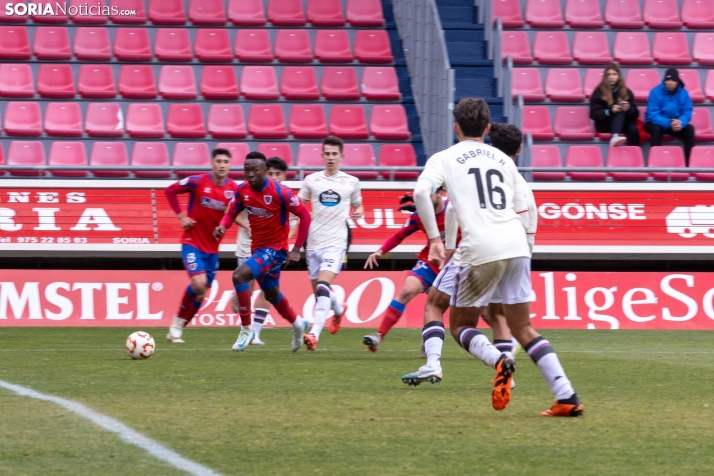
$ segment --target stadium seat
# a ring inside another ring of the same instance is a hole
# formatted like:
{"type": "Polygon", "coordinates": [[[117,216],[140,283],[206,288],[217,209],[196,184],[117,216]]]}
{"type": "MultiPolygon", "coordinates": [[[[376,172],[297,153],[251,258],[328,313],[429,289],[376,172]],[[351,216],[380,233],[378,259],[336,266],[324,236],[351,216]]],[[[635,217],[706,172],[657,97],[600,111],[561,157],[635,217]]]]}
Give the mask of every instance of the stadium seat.
{"type": "Polygon", "coordinates": [[[49,26],[36,27],[34,34],[33,47],[33,52],[36,58],[42,60],[70,60],[72,56],[68,31],[65,27],[49,26]]]}
{"type": "Polygon", "coordinates": [[[85,130],[90,137],[122,137],[124,134],[124,121],[122,109],[118,103],[90,103],[87,108],[85,119],[85,130]]]}
{"type": "Polygon", "coordinates": [[[354,43],[354,50],[355,56],[360,63],[390,63],[395,60],[391,52],[390,40],[386,30],[361,30],[356,32],[354,43]]]}
{"type": "Polygon", "coordinates": [[[156,98],[158,94],[153,69],[150,65],[125,65],[120,68],[119,83],[119,91],[123,98],[128,99],[152,99],[156,98]]]}
{"type": "Polygon", "coordinates": [[[235,170],[239,167],[244,167],[245,157],[250,151],[248,144],[236,142],[223,142],[217,144],[215,148],[223,148],[228,150],[231,154],[232,160],[232,167],[229,176],[234,179],[242,179],[245,177],[243,170],[235,170]]]}
{"type": "MultiPolygon", "coordinates": [[[[493,6],[492,13],[494,21],[500,18],[504,28],[521,28],[526,25],[523,19],[520,0],[494,0],[492,6],[493,6]]],[[[356,2],[360,0],[352,0],[356,2]]]]}
{"type": "Polygon", "coordinates": [[[251,100],[275,100],[279,98],[278,85],[275,69],[271,66],[247,66],[243,68],[241,76],[240,90],[246,99],[251,100]]]}
{"type": "Polygon", "coordinates": [[[10,64],[0,64],[0,96],[6,97],[31,98],[35,95],[33,73],[29,64],[20,64],[16,63],[10,64]]]}
{"type": "Polygon", "coordinates": [[[330,134],[343,139],[366,139],[369,137],[364,109],[360,106],[352,105],[337,105],[332,107],[330,115],[329,126],[330,134]]]}
{"type": "Polygon", "coordinates": [[[191,47],[191,40],[188,30],[183,28],[160,28],[155,32],[154,53],[159,61],[184,62],[189,62],[193,60],[193,55],[191,47]]]}
{"type": "Polygon", "coordinates": [[[696,141],[701,142],[710,142],[714,141],[714,131],[712,128],[712,120],[709,112],[709,108],[703,107],[695,107],[693,109],[690,123],[694,128],[696,141]]]}
{"type": "Polygon", "coordinates": [[[192,66],[162,66],[159,77],[159,92],[164,99],[196,99],[197,95],[196,84],[192,66]]]}
{"type": "Polygon", "coordinates": [[[514,64],[531,64],[533,60],[530,49],[530,44],[527,31],[502,31],[501,46],[502,50],[501,59],[505,61],[506,58],[510,56],[514,64]]]}
{"type": "Polygon", "coordinates": [[[231,46],[231,40],[227,29],[215,29],[201,29],[197,30],[195,40],[195,54],[199,61],[204,62],[232,62],[234,58],[231,46]]]}
{"type": "MultiPolygon", "coordinates": [[[[135,167],[164,167],[168,169],[170,165],[168,150],[165,142],[150,142],[138,141],[134,143],[131,159],[131,165],[135,167]]],[[[138,178],[168,178],[172,175],[170,171],[146,171],[136,170],[132,173],[138,178]]]]}
{"type": "Polygon", "coordinates": [[[109,61],[112,57],[111,44],[108,29],[103,27],[82,27],[76,29],[73,48],[76,59],[84,61],[109,61]]]}
{"type": "Polygon", "coordinates": [[[8,102],[5,110],[4,119],[4,129],[7,135],[12,136],[40,136],[42,133],[42,116],[39,103],[35,102],[8,102]]]}
{"type": "MultiPolygon", "coordinates": [[[[376,168],[376,162],[373,148],[371,144],[356,144],[344,143],[344,157],[341,166],[348,167],[365,167],[376,168]]],[[[378,171],[352,171],[348,173],[362,180],[376,180],[378,177],[378,171]]]]}
{"type": "Polygon", "coordinates": [[[37,83],[37,87],[39,95],[44,98],[73,98],[76,94],[74,86],[74,79],[71,65],[65,64],[43,64],[39,67],[37,83]]]}
{"type": "MultiPolygon", "coordinates": [[[[90,156],[90,166],[117,167],[127,167],[129,164],[127,149],[125,143],[121,141],[104,142],[98,141],[92,145],[90,156]]],[[[111,171],[107,170],[93,170],[93,175],[97,177],[111,177],[116,178],[127,177],[131,174],[129,171],[115,170],[111,171]]]]}
{"type": "MultiPolygon", "coordinates": [[[[694,168],[709,168],[714,170],[714,147],[708,146],[694,146],[691,152],[689,163],[689,167],[694,168]]],[[[714,181],[714,173],[693,173],[694,178],[698,181],[703,181],[710,182],[714,181]]]]}
{"type": "Polygon", "coordinates": [[[313,27],[325,27],[344,26],[345,20],[342,11],[342,5],[341,0],[307,0],[307,6],[306,10],[307,20],[313,27]]]}
{"type": "Polygon", "coordinates": [[[605,21],[611,28],[618,29],[639,29],[645,26],[641,13],[639,0],[607,0],[605,8],[605,21]]]}
{"type": "Polygon", "coordinates": [[[585,77],[583,87],[586,98],[589,99],[594,91],[599,85],[602,80],[604,73],[603,69],[598,68],[596,69],[587,69],[585,73],[585,77]]]}
{"type": "Polygon", "coordinates": [[[262,26],[266,24],[266,19],[262,0],[229,0],[228,11],[228,17],[234,25],[243,26],[262,26]]]}
{"type": "Polygon", "coordinates": [[[165,134],[163,112],[160,104],[156,103],[133,103],[128,106],[126,118],[126,130],[130,137],[139,138],[162,138],[165,134]]]}
{"type": "Polygon", "coordinates": [[[580,65],[606,65],[612,62],[613,59],[610,53],[609,42],[607,36],[604,32],[590,32],[576,32],[573,44],[573,57],[580,65]]]}
{"type": "Polygon", "coordinates": [[[308,30],[304,29],[286,30],[278,30],[275,38],[274,51],[276,59],[281,62],[296,63],[307,63],[312,62],[313,58],[308,30]]]}
{"type": "Polygon", "coordinates": [[[251,136],[258,139],[284,139],[288,137],[288,133],[285,122],[284,112],[281,105],[267,104],[252,104],[249,113],[248,129],[251,136]]]}
{"type": "Polygon", "coordinates": [[[616,34],[613,52],[616,61],[622,64],[631,65],[648,65],[654,62],[650,52],[650,45],[648,37],[646,33],[639,32],[630,33],[621,32],[616,34]]]}
{"type": "MultiPolygon", "coordinates": [[[[205,167],[207,172],[210,169],[211,159],[209,150],[207,144],[198,142],[194,143],[179,142],[174,146],[172,166],[177,167],[205,167]]],[[[202,173],[201,171],[197,171],[175,170],[176,175],[181,178],[202,173]]]]}
{"type": "Polygon", "coordinates": [[[655,69],[634,69],[634,68],[627,71],[625,78],[625,83],[627,86],[633,93],[636,102],[647,102],[651,90],[661,82],[660,73],[655,69]]]}
{"type": "MultiPolygon", "coordinates": [[[[641,147],[627,146],[610,147],[608,152],[607,163],[607,168],[617,167],[626,168],[641,168],[645,167],[644,158],[641,147]]],[[[643,181],[648,179],[649,175],[647,172],[609,172],[610,177],[616,181],[643,181]]]]}
{"type": "Polygon", "coordinates": [[[643,16],[645,23],[649,28],[656,29],[678,29],[682,28],[682,23],[679,16],[679,8],[677,0],[644,0],[643,16]]]}
{"type": "Polygon", "coordinates": [[[148,0],[148,15],[150,20],[153,24],[164,25],[184,25],[186,22],[186,17],[184,9],[184,0],[148,0]]]}
{"type": "MultiPolygon", "coordinates": [[[[604,167],[603,160],[600,148],[597,146],[569,146],[566,157],[566,168],[591,167],[604,167]]],[[[570,171],[566,173],[572,180],[583,181],[601,181],[606,179],[608,173],[602,172],[576,172],[570,171]]]]}
{"type": "MultiPolygon", "coordinates": [[[[69,22],[69,16],[63,13],[59,10],[55,9],[56,14],[35,14],[31,16],[33,22],[36,23],[60,24],[64,24],[69,22]]],[[[30,1],[26,3],[31,3],[30,1]]]]}
{"type": "Polygon", "coordinates": [[[548,70],[546,77],[545,86],[546,95],[551,101],[562,102],[582,102],[585,98],[582,88],[582,81],[578,69],[568,68],[552,68],[548,70]]]}
{"type": "Polygon", "coordinates": [[[5,23],[26,23],[28,19],[28,15],[27,13],[20,15],[15,12],[11,15],[7,15],[6,9],[0,7],[0,22],[5,23]]]}
{"type": "Polygon", "coordinates": [[[314,49],[315,57],[318,61],[325,63],[351,63],[354,59],[351,49],[350,39],[346,30],[318,30],[315,36],[315,45],[314,49]]]}
{"type": "Polygon", "coordinates": [[[714,33],[696,33],[692,50],[692,55],[695,61],[696,61],[701,65],[709,66],[714,65],[714,33]]]}
{"type": "Polygon", "coordinates": [[[687,39],[686,34],[681,32],[661,32],[655,34],[652,53],[656,62],[661,65],[688,65],[692,62],[692,58],[689,54],[689,45],[687,39]]]}
{"type": "MultiPolygon", "coordinates": [[[[318,143],[309,143],[307,144],[300,144],[298,148],[297,161],[296,165],[299,167],[324,167],[324,161],[322,157],[322,146],[318,143]]],[[[305,176],[315,173],[314,171],[306,171],[305,176]]]]}
{"type": "Polygon", "coordinates": [[[202,72],[200,87],[201,94],[206,99],[229,100],[237,100],[239,96],[238,84],[235,69],[231,66],[204,66],[202,72]]]}
{"type": "Polygon", "coordinates": [[[359,100],[360,94],[356,72],[353,67],[326,67],[323,71],[321,85],[322,94],[328,101],[354,101],[359,100]]]}
{"type": "Polygon", "coordinates": [[[685,85],[686,89],[688,92],[693,103],[704,103],[705,97],[702,91],[701,80],[697,69],[678,69],[679,77],[685,85]]]}
{"type": "MultiPolygon", "coordinates": [[[[648,160],[648,167],[653,168],[681,168],[686,170],[685,159],[683,148],[678,146],[656,146],[650,148],[648,160]]],[[[681,173],[675,172],[671,173],[665,172],[652,172],[651,175],[655,181],[686,181],[689,177],[689,172],[681,173]]]]}
{"type": "Polygon", "coordinates": [[[527,0],[525,17],[528,24],[534,28],[561,28],[565,25],[562,14],[560,0],[527,0]]]}
{"type": "MultiPolygon", "coordinates": [[[[289,143],[260,143],[257,148],[257,151],[263,153],[267,158],[278,157],[282,159],[290,166],[294,164],[292,148],[289,143]]],[[[290,171],[287,176],[291,176],[290,171]]]]}
{"type": "Polygon", "coordinates": [[[520,93],[526,102],[539,102],[544,101],[546,97],[544,93],[542,83],[540,71],[534,68],[514,68],[512,80],[512,95],[515,99],[520,93]]]}
{"type": "MultiPolygon", "coordinates": [[[[380,149],[379,158],[379,167],[417,167],[416,152],[411,144],[383,144],[380,149]]],[[[420,174],[415,171],[395,171],[393,175],[394,180],[416,180],[420,174]]],[[[382,178],[389,179],[392,174],[390,171],[382,171],[382,178]]]]}
{"type": "Polygon", "coordinates": [[[267,14],[269,22],[274,26],[303,26],[306,22],[303,10],[303,5],[301,0],[268,0],[267,14]]]}
{"type": "Polygon", "coordinates": [[[236,35],[234,51],[237,58],[242,62],[269,62],[273,61],[273,55],[271,47],[271,41],[267,30],[263,29],[239,29],[236,35]]]}
{"type": "Polygon", "coordinates": [[[561,106],[556,109],[554,125],[554,132],[561,140],[578,141],[589,141],[594,139],[594,133],[590,123],[588,107],[584,106],[571,107],[561,106]]]}
{"type": "Polygon", "coordinates": [[[213,25],[218,26],[223,25],[227,22],[223,0],[190,0],[189,5],[189,18],[193,25],[213,25]]]}
{"type": "MultiPolygon", "coordinates": [[[[705,79],[705,95],[710,101],[714,102],[714,70],[708,70],[705,79]]],[[[0,78],[2,77],[1,73],[3,64],[0,68],[0,78]]]]}
{"type": "Polygon", "coordinates": [[[362,94],[367,100],[374,101],[379,101],[383,100],[392,101],[398,101],[402,98],[399,88],[398,80],[395,68],[391,67],[365,67],[362,72],[361,85],[361,90],[362,94]]]}
{"type": "Polygon", "coordinates": [[[406,140],[410,139],[411,135],[409,131],[406,113],[403,105],[379,105],[372,107],[370,118],[370,124],[369,128],[372,135],[379,140],[406,140]]]}
{"type": "Polygon", "coordinates": [[[168,110],[166,128],[170,136],[174,138],[202,138],[206,136],[206,131],[204,117],[201,104],[192,103],[190,104],[171,104],[168,110]]]}
{"type": "Polygon", "coordinates": [[[56,141],[51,144],[49,153],[48,166],[54,166],[59,168],[48,170],[53,176],[62,177],[86,177],[89,173],[85,170],[63,170],[63,167],[72,166],[88,166],[86,151],[84,143],[80,141],[56,141]]]}
{"type": "Polygon", "coordinates": [[[603,28],[604,24],[599,1],[585,0],[567,0],[565,8],[565,22],[572,28],[603,28]]]}
{"type": "MultiPolygon", "coordinates": [[[[69,16],[73,23],[78,24],[104,24],[108,22],[108,16],[99,11],[98,13],[94,8],[90,11],[78,11],[77,14],[69,16]]],[[[98,5],[105,6],[107,2],[101,0],[89,3],[85,0],[70,0],[68,6],[76,8],[89,5],[98,5]]]]}
{"type": "MultiPolygon", "coordinates": [[[[9,146],[7,158],[7,165],[12,166],[42,166],[46,165],[44,144],[40,141],[12,141],[9,146]]],[[[11,170],[9,175],[18,176],[41,176],[46,175],[44,171],[33,170],[29,169],[23,170],[11,170]]]]}
{"type": "Polygon", "coordinates": [[[208,116],[208,131],[214,139],[241,139],[247,137],[247,129],[245,121],[243,109],[240,104],[214,104],[210,106],[208,116]]]}
{"type": "Polygon", "coordinates": [[[321,105],[312,104],[310,105],[295,105],[291,108],[289,120],[289,129],[292,136],[298,139],[322,139],[328,136],[325,113],[321,105]]]}
{"type": "Polygon", "coordinates": [[[561,32],[540,31],[536,33],[533,48],[533,56],[540,64],[569,64],[574,60],[570,54],[569,42],[566,33],[561,32]]]}
{"type": "Polygon", "coordinates": [[[714,0],[683,0],[681,10],[681,14],[682,20],[686,27],[690,29],[714,29],[714,0]]]}
{"type": "MultiPolygon", "coordinates": [[[[532,147],[531,158],[532,167],[563,167],[563,165],[560,148],[555,145],[541,145],[537,144],[532,147]]],[[[563,181],[566,177],[566,172],[533,172],[533,179],[539,181],[563,181]]]]}
{"type": "Polygon", "coordinates": [[[148,30],[143,28],[123,27],[115,29],[114,48],[114,53],[117,59],[121,61],[152,61],[152,55],[148,30]]]}
{"type": "Polygon", "coordinates": [[[315,69],[311,67],[288,66],[283,68],[280,89],[282,96],[289,100],[318,100],[320,96],[318,89],[317,77],[315,69]]]}
{"type": "Polygon", "coordinates": [[[68,102],[52,102],[47,104],[45,111],[44,124],[44,129],[47,135],[51,136],[78,137],[83,135],[84,131],[83,126],[81,109],[78,103],[68,102]]]}
{"type": "Polygon", "coordinates": [[[110,19],[113,24],[143,24],[147,22],[147,18],[144,0],[109,0],[109,5],[116,8],[117,15],[110,11],[110,19]],[[136,13],[133,15],[121,15],[118,13],[125,10],[132,10],[136,13]]]}
{"type": "Polygon", "coordinates": [[[29,60],[31,56],[29,38],[27,29],[23,26],[0,26],[0,59],[25,60],[29,60]]]}
{"type": "Polygon", "coordinates": [[[346,14],[347,20],[352,27],[380,27],[384,26],[385,22],[383,14],[382,4],[380,0],[347,0],[346,14]]]}
{"type": "Polygon", "coordinates": [[[535,141],[550,141],[554,139],[555,135],[552,129],[550,112],[548,107],[544,106],[528,106],[523,109],[522,125],[523,135],[530,133],[535,141]]]}
{"type": "Polygon", "coordinates": [[[80,68],[78,79],[78,89],[79,93],[82,98],[95,98],[108,99],[115,98],[117,93],[112,65],[83,64],[80,68]]]}

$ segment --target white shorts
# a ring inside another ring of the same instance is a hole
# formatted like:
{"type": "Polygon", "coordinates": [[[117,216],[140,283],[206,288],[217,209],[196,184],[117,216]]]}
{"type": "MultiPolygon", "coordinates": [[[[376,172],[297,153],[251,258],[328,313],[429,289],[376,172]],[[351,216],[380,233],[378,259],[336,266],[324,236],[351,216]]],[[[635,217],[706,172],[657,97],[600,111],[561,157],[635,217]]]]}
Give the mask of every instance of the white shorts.
{"type": "Polygon", "coordinates": [[[336,247],[327,247],[316,250],[307,250],[306,255],[307,265],[308,263],[309,278],[313,280],[317,279],[320,271],[330,271],[337,275],[341,269],[346,250],[344,248],[336,247]]]}

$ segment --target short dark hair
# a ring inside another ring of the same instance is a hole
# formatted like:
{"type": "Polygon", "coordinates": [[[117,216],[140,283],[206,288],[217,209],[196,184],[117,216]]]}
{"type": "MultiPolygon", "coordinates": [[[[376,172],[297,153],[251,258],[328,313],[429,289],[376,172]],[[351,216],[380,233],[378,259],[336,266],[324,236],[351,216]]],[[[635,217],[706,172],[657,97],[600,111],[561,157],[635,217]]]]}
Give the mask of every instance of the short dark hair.
{"type": "Polygon", "coordinates": [[[340,154],[341,152],[342,154],[344,145],[343,141],[339,138],[334,136],[328,136],[328,137],[324,139],[322,144],[323,148],[323,152],[324,151],[324,147],[325,145],[336,146],[339,148],[340,154]]]}
{"type": "Polygon", "coordinates": [[[264,162],[268,161],[267,160],[264,154],[260,152],[256,151],[252,151],[254,152],[249,152],[246,156],[246,161],[252,159],[256,159],[261,160],[264,162]]]}
{"type": "Polygon", "coordinates": [[[482,137],[490,121],[490,111],[487,102],[480,98],[462,98],[453,110],[453,114],[463,134],[468,137],[482,137]]]}
{"type": "Polygon", "coordinates": [[[516,126],[512,124],[500,123],[491,123],[490,134],[491,145],[510,157],[512,157],[516,155],[523,139],[523,135],[520,129],[516,126]]]}
{"type": "Polygon", "coordinates": [[[229,157],[229,158],[233,158],[229,150],[224,148],[215,148],[212,152],[212,158],[214,158],[218,155],[225,155],[229,157]]]}
{"type": "Polygon", "coordinates": [[[286,162],[282,159],[278,157],[270,157],[266,162],[266,168],[268,169],[273,168],[285,172],[288,170],[288,166],[286,162]]]}

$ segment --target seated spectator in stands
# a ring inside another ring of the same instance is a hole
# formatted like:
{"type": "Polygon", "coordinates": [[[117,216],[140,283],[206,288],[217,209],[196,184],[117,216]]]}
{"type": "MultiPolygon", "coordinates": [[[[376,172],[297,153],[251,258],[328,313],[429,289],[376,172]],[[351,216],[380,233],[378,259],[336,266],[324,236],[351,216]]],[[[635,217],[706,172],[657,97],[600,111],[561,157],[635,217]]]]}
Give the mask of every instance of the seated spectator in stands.
{"type": "Polygon", "coordinates": [[[678,72],[675,68],[670,68],[666,71],[663,83],[652,89],[649,96],[645,124],[645,129],[651,136],[651,146],[660,146],[662,142],[662,135],[667,134],[680,138],[684,144],[685,157],[688,165],[690,153],[695,144],[695,131],[690,122],[692,115],[692,102],[684,84],[679,77],[678,72]]]}
{"type": "Polygon", "coordinates": [[[606,68],[601,82],[591,95],[590,104],[590,117],[595,123],[597,133],[611,133],[612,137],[610,141],[610,146],[622,146],[626,141],[629,146],[640,146],[640,138],[636,121],[639,115],[632,91],[625,86],[620,67],[615,63],[611,63],[606,68]]]}

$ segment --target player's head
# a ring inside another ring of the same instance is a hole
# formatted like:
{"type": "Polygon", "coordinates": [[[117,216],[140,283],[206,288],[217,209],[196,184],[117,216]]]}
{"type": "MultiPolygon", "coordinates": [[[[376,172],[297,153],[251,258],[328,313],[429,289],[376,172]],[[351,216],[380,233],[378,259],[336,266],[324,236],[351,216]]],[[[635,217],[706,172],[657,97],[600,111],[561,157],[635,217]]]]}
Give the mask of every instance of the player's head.
{"type": "Polygon", "coordinates": [[[286,179],[287,175],[288,166],[286,162],[280,158],[276,157],[270,157],[266,162],[267,176],[270,178],[275,180],[280,183],[286,179]]]}
{"type": "Polygon", "coordinates": [[[212,151],[212,172],[214,177],[221,180],[227,177],[229,173],[231,164],[231,156],[230,151],[224,148],[217,148],[212,151]]]}
{"type": "Polygon", "coordinates": [[[431,195],[431,201],[434,207],[435,211],[439,210],[441,207],[443,203],[443,199],[442,195],[444,191],[445,190],[443,186],[440,186],[436,191],[436,192],[431,195]]]}
{"type": "Polygon", "coordinates": [[[266,174],[266,158],[264,154],[256,151],[247,154],[244,165],[244,169],[246,180],[253,189],[258,190],[263,186],[266,174]]]}
{"type": "Polygon", "coordinates": [[[515,160],[515,156],[521,151],[521,144],[523,137],[522,133],[518,127],[512,124],[500,123],[492,123],[489,134],[491,141],[491,145],[510,157],[515,160]]]}
{"type": "Polygon", "coordinates": [[[488,133],[490,118],[490,111],[487,103],[482,98],[463,98],[456,106],[452,112],[456,121],[454,125],[454,131],[459,141],[469,138],[478,139],[482,138],[488,133]]]}
{"type": "Polygon", "coordinates": [[[336,173],[339,169],[340,164],[344,157],[343,148],[344,150],[344,144],[342,140],[334,136],[329,136],[323,140],[322,147],[322,157],[325,163],[326,170],[331,173],[336,173]]]}

